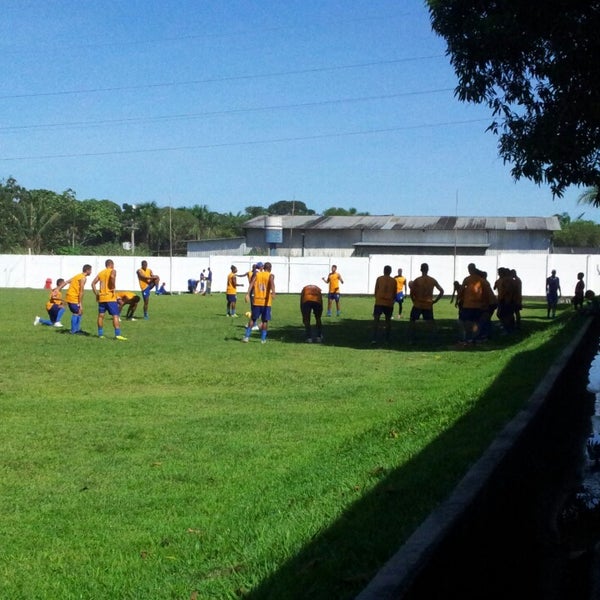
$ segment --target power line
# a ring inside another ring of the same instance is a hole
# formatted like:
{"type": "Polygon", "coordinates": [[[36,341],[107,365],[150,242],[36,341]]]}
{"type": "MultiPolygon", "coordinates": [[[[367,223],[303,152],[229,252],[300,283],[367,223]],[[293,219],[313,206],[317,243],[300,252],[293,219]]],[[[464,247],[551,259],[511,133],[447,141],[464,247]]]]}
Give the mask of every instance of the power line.
{"type": "Polygon", "coordinates": [[[245,113],[304,108],[365,102],[440,93],[451,92],[455,88],[439,88],[430,90],[415,91],[381,95],[331,99],[311,102],[227,109],[215,111],[206,111],[195,113],[186,113],[170,115],[162,115],[146,117],[133,117],[117,119],[47,123],[31,125],[0,126],[0,131],[8,131],[67,128],[78,127],[91,127],[100,125],[131,124],[165,121],[183,120],[207,117],[241,114],[245,113]]]}
{"type": "Polygon", "coordinates": [[[118,155],[124,155],[192,150],[211,149],[280,143],[338,138],[363,135],[369,135],[421,129],[470,124],[481,122],[488,122],[488,119],[469,119],[471,120],[450,121],[438,123],[365,130],[316,135],[255,140],[198,145],[192,145],[130,150],[63,154],[36,155],[13,157],[0,157],[0,161],[4,162],[26,160],[42,160],[61,158],[75,158],[118,155]]]}
{"type": "Polygon", "coordinates": [[[11,99],[44,97],[111,92],[183,86],[233,81],[252,80],[256,79],[336,71],[396,64],[410,62],[443,58],[444,54],[435,54],[435,55],[376,61],[361,63],[324,67],[319,67],[286,71],[277,71],[268,73],[250,74],[171,82],[163,82],[130,86],[122,86],[43,92],[6,95],[1,95],[0,100],[11,99]]]}

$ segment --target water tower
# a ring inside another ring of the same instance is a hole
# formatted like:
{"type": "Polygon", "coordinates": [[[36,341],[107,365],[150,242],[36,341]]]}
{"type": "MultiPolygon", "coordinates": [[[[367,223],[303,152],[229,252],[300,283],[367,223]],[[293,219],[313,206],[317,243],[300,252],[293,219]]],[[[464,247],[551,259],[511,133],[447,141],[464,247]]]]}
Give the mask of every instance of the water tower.
{"type": "Polygon", "coordinates": [[[265,240],[269,248],[269,255],[277,255],[277,244],[282,244],[283,240],[283,220],[281,216],[265,216],[265,240]]]}

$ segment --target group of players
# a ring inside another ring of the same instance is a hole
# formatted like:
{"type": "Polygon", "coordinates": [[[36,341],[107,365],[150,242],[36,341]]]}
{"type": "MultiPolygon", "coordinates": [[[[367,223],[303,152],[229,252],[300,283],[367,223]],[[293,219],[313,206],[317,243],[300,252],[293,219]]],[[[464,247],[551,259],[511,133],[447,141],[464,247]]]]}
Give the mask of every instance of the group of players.
{"type": "MultiPolygon", "coordinates": [[[[116,272],[113,260],[107,259],[103,270],[98,273],[90,284],[98,305],[97,330],[99,338],[104,338],[104,318],[107,313],[112,319],[115,339],[121,341],[128,340],[121,333],[121,322],[120,318],[123,307],[127,306],[125,319],[135,320],[134,314],[140,300],[140,296],[132,292],[116,290],[116,272]]],[[[58,278],[46,304],[48,319],[43,319],[38,316],[35,317],[34,326],[41,324],[58,328],[62,328],[61,318],[68,307],[71,314],[70,333],[74,335],[89,335],[81,329],[81,323],[83,312],[83,301],[86,282],[92,271],[91,265],[84,264],[81,272],[68,279],[58,278]],[[65,298],[63,300],[62,289],[68,286],[65,298]]],[[[136,272],[143,301],[143,307],[144,319],[148,319],[148,308],[150,295],[152,288],[157,290],[160,283],[160,277],[152,272],[146,260],[142,260],[140,268],[136,272]]]]}

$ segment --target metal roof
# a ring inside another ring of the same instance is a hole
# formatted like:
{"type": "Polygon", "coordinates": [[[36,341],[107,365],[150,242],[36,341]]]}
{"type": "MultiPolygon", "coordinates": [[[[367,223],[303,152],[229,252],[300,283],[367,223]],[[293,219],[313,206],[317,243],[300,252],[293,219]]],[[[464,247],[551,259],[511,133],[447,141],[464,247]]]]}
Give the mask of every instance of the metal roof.
{"type": "MultiPolygon", "coordinates": [[[[336,229],[341,230],[355,229],[362,230],[474,230],[507,230],[530,231],[560,231],[560,224],[557,216],[545,217],[490,217],[442,216],[438,217],[416,216],[320,216],[316,215],[307,216],[285,215],[280,217],[283,229],[328,230],[336,229]]],[[[250,229],[261,229],[265,227],[266,221],[266,216],[258,216],[244,223],[244,227],[250,229]]]]}

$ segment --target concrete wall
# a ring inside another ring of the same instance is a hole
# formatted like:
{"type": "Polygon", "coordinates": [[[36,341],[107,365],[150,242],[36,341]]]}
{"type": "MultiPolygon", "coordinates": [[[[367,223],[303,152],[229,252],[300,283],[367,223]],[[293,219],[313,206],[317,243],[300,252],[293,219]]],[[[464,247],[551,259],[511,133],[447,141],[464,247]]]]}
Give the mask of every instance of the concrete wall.
{"type": "Polygon", "coordinates": [[[187,279],[198,279],[200,272],[210,266],[213,272],[213,292],[224,292],[231,264],[236,265],[240,273],[244,273],[256,262],[269,260],[273,265],[277,292],[282,293],[297,293],[305,284],[314,283],[326,288],[320,277],[326,276],[332,264],[336,264],[344,280],[342,294],[372,294],[375,280],[382,272],[385,265],[391,265],[395,274],[400,267],[409,281],[420,275],[419,268],[422,261],[430,265],[430,275],[436,278],[447,294],[451,294],[454,280],[462,280],[467,274],[467,264],[472,261],[481,269],[487,271],[490,281],[495,280],[498,267],[515,268],[523,282],[523,295],[528,296],[545,296],[545,280],[552,269],[556,269],[561,281],[564,296],[569,298],[573,295],[578,271],[584,272],[586,287],[600,294],[600,255],[534,254],[506,253],[494,256],[438,256],[416,255],[407,256],[389,255],[372,255],[368,257],[326,256],[313,257],[265,256],[227,256],[217,255],[209,257],[78,256],[26,255],[0,255],[0,288],[43,288],[47,277],[54,282],[58,277],[69,278],[81,271],[83,264],[92,264],[92,277],[102,269],[106,258],[114,258],[118,288],[124,290],[139,290],[136,274],[142,260],[147,259],[150,267],[165,282],[169,291],[187,291],[187,279]]]}

